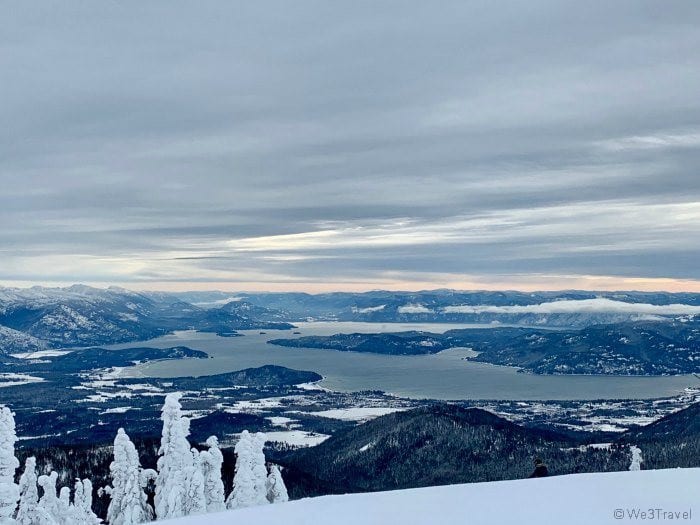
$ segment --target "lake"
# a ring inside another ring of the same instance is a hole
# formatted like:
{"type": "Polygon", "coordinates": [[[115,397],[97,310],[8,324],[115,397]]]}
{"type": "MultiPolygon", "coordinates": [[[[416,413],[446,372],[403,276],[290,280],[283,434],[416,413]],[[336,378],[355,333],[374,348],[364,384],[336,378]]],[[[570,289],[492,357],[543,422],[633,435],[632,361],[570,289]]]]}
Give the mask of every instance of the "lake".
{"type": "MultiPolygon", "coordinates": [[[[486,325],[329,322],[297,323],[299,335],[293,335],[291,331],[267,330],[264,335],[257,331],[241,331],[242,337],[220,337],[215,334],[185,331],[140,343],[153,347],[185,346],[207,352],[213,359],[163,361],[140,364],[123,372],[126,377],[166,377],[211,375],[270,364],[317,372],[324,377],[321,386],[337,391],[380,390],[403,397],[443,399],[465,399],[562,400],[616,398],[651,398],[675,395],[688,386],[698,386],[700,382],[693,375],[660,377],[572,376],[543,376],[521,373],[513,368],[467,361],[465,357],[473,354],[469,349],[452,349],[432,355],[410,356],[395,356],[317,349],[289,348],[266,344],[269,339],[357,332],[371,333],[415,330],[442,332],[456,328],[482,328],[486,325]]],[[[136,346],[132,343],[110,347],[123,348],[136,346]]]]}

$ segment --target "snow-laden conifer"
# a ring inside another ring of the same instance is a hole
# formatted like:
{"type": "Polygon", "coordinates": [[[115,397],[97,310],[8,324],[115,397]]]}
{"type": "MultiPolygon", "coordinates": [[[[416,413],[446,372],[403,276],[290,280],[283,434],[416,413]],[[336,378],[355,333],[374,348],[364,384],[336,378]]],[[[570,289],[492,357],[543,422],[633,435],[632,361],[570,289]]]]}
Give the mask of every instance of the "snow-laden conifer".
{"type": "Polygon", "coordinates": [[[9,408],[3,406],[0,409],[0,523],[13,523],[12,517],[15,513],[19,498],[19,487],[14,481],[15,472],[20,465],[15,455],[14,447],[17,440],[14,417],[9,408]]]}
{"type": "Polygon", "coordinates": [[[182,416],[180,401],[181,393],[171,393],[166,396],[161,418],[163,422],[161,445],[157,464],[158,474],[156,479],[155,510],[156,515],[159,520],[179,517],[185,515],[185,502],[187,495],[187,473],[189,468],[193,467],[193,458],[187,438],[189,431],[189,420],[182,416]]]}
{"type": "Polygon", "coordinates": [[[233,490],[226,501],[226,505],[229,509],[253,506],[268,503],[267,496],[267,474],[263,449],[265,438],[264,434],[251,434],[247,431],[243,431],[238,442],[235,447],[235,452],[237,456],[234,478],[233,490]]]}
{"type": "Polygon", "coordinates": [[[637,471],[641,470],[641,464],[643,460],[641,453],[641,449],[636,446],[630,446],[631,459],[631,463],[629,467],[629,471],[637,471]]]}
{"type": "Polygon", "coordinates": [[[44,510],[39,507],[38,480],[36,469],[36,461],[35,457],[30,457],[25,460],[25,467],[19,481],[20,499],[17,514],[15,519],[19,525],[54,525],[55,523],[51,517],[44,510]]]}
{"type": "Polygon", "coordinates": [[[57,508],[58,506],[58,514],[59,518],[56,520],[62,525],[79,525],[75,516],[73,508],[70,501],[70,489],[67,487],[61,487],[59,494],[57,508]]]}
{"type": "Polygon", "coordinates": [[[233,483],[233,488],[226,501],[226,505],[228,509],[233,509],[247,506],[251,506],[254,499],[253,494],[253,485],[252,474],[250,466],[251,456],[251,440],[248,431],[244,430],[235,446],[236,462],[233,483]]]}
{"type": "Polygon", "coordinates": [[[252,467],[255,496],[255,505],[260,505],[268,503],[267,496],[267,480],[268,472],[266,466],[266,461],[264,453],[264,448],[266,437],[264,433],[259,432],[251,435],[252,467]]]}
{"type": "Polygon", "coordinates": [[[272,464],[270,467],[266,485],[267,489],[267,498],[270,503],[279,503],[289,501],[288,493],[279,468],[277,465],[272,464]]]}
{"type": "Polygon", "coordinates": [[[71,507],[71,517],[77,525],[99,525],[102,521],[92,512],[93,487],[92,482],[88,479],[81,480],[77,479],[75,485],[73,500],[71,507]]]}
{"type": "Polygon", "coordinates": [[[107,513],[107,521],[112,525],[134,525],[152,520],[154,511],[148,503],[146,494],[144,490],[148,477],[144,473],[140,465],[138,454],[133,444],[124,430],[120,428],[115,438],[113,451],[114,459],[110,466],[110,471],[112,479],[112,485],[104,490],[110,495],[110,502],[107,513]]]}
{"type": "Polygon", "coordinates": [[[43,492],[38,505],[41,510],[41,512],[48,516],[50,519],[58,524],[62,524],[64,516],[62,514],[59,501],[56,490],[56,484],[58,476],[56,472],[52,471],[49,475],[43,475],[38,477],[38,484],[41,488],[43,492]]]}
{"type": "Polygon", "coordinates": [[[191,465],[186,468],[185,473],[186,495],[184,503],[184,511],[186,515],[192,515],[203,514],[207,512],[205,493],[205,482],[200,463],[199,452],[194,447],[191,450],[193,460],[191,465]]]}
{"type": "Polygon", "coordinates": [[[200,453],[199,458],[202,471],[204,478],[204,487],[206,506],[207,512],[218,512],[225,509],[224,488],[222,477],[223,456],[219,447],[218,439],[214,436],[210,436],[206,442],[209,449],[200,453]]]}

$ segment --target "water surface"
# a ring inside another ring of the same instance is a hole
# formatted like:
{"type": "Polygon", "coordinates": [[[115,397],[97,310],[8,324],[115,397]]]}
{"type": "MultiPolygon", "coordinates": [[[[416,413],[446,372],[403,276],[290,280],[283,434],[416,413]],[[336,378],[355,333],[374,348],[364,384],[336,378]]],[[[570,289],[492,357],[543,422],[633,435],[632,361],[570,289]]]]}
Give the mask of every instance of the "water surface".
{"type": "MultiPolygon", "coordinates": [[[[269,339],[358,332],[370,333],[413,330],[441,332],[456,328],[484,328],[492,325],[328,322],[297,323],[299,336],[288,330],[240,331],[245,336],[229,338],[191,331],[179,332],[142,343],[154,347],[166,347],[180,345],[207,352],[213,359],[164,361],[145,363],[125,371],[125,375],[160,377],[195,376],[210,375],[270,364],[317,372],[323,376],[322,386],[338,391],[381,390],[404,397],[444,399],[515,399],[519,400],[629,398],[651,398],[675,395],[686,387],[700,384],[693,375],[663,377],[559,376],[543,376],[520,373],[515,368],[465,361],[465,357],[473,354],[469,349],[451,349],[433,355],[411,356],[395,356],[317,349],[289,348],[266,344],[269,339]]],[[[132,344],[116,345],[111,348],[129,348],[132,344]]]]}

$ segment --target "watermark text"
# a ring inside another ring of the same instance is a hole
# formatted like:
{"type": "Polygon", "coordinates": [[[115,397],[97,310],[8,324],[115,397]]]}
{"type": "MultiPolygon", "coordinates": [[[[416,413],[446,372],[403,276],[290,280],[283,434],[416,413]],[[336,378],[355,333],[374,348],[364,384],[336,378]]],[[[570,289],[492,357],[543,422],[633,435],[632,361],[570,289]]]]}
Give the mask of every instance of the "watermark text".
{"type": "Polygon", "coordinates": [[[656,521],[691,521],[693,518],[692,508],[680,509],[653,508],[618,508],[613,511],[613,517],[617,520],[633,520],[656,521]]]}

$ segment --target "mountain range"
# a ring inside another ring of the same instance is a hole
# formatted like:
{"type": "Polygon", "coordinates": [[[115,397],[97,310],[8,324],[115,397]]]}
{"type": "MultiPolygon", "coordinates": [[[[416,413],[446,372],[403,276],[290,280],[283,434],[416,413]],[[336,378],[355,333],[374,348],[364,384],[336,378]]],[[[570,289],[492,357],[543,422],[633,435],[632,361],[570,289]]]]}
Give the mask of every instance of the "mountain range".
{"type": "Polygon", "coordinates": [[[400,292],[376,291],[361,293],[326,293],[322,294],[290,293],[250,293],[228,294],[221,292],[188,292],[175,295],[183,300],[209,304],[233,299],[246,301],[256,305],[284,312],[290,322],[312,319],[325,320],[379,322],[429,322],[490,323],[576,327],[621,322],[643,318],[662,318],[675,315],[700,315],[700,294],[657,292],[605,292],[571,291],[545,292],[432,290],[419,292],[400,292]]]}
{"type": "Polygon", "coordinates": [[[231,335],[242,329],[293,328],[292,324],[280,321],[283,314],[242,301],[228,304],[212,309],[201,308],[180,300],[169,294],[142,294],[115,287],[99,289],[81,285],[76,285],[66,288],[52,288],[36,287],[24,289],[0,288],[0,354],[35,351],[50,348],[86,347],[146,340],[177,330],[193,329],[231,335]]]}
{"type": "Polygon", "coordinates": [[[50,349],[90,347],[147,340],[178,330],[195,330],[236,337],[239,330],[292,329],[295,322],[312,320],[427,323],[485,323],[490,329],[451,330],[443,334],[408,332],[392,334],[340,334],[327,338],[277,339],[273,344],[396,354],[433,353],[456,346],[468,346],[480,354],[470,359],[515,367],[537,373],[652,375],[694,373],[700,371],[700,294],[621,292],[464,292],[445,290],[418,292],[386,292],[307,294],[299,293],[147,292],[139,293],[116,287],[100,289],[78,284],[65,288],[0,288],[0,355],[29,353],[50,349]]]}

